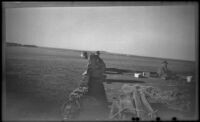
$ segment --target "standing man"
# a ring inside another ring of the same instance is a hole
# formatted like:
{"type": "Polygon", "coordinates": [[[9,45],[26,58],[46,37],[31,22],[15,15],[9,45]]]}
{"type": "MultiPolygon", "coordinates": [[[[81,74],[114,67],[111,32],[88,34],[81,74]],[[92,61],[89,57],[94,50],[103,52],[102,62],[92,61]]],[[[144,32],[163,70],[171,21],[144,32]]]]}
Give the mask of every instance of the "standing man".
{"type": "Polygon", "coordinates": [[[103,78],[105,70],[105,64],[100,63],[100,61],[97,55],[95,54],[91,54],[89,57],[86,73],[84,73],[88,78],[88,91],[87,96],[89,97],[85,97],[81,102],[82,106],[80,114],[80,119],[85,119],[83,118],[87,116],[87,119],[98,119],[102,120],[108,118],[109,109],[108,109],[106,93],[104,87],[103,80],[104,80],[103,78]],[[88,98],[92,98],[94,99],[89,99],[88,101],[88,98]]]}
{"type": "MultiPolygon", "coordinates": [[[[95,55],[97,56],[97,62],[99,66],[100,70],[101,68],[105,68],[103,69],[105,72],[106,68],[105,70],[106,67],[106,64],[105,63],[100,57],[100,51],[96,51],[95,55]]],[[[105,76],[105,74],[103,78],[107,77],[105,76]]]]}
{"type": "Polygon", "coordinates": [[[103,64],[103,67],[106,67],[104,62],[100,57],[100,51],[96,51],[95,55],[97,55],[98,60],[98,64],[99,62],[102,66],[103,64]]]}

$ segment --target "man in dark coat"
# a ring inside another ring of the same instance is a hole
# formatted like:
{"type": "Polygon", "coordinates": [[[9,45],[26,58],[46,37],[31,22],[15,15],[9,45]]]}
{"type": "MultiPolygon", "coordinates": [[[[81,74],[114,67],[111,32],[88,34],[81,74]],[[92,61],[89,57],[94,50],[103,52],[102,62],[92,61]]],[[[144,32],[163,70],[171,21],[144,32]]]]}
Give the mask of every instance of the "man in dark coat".
{"type": "Polygon", "coordinates": [[[88,63],[86,72],[83,74],[87,77],[88,81],[88,91],[87,96],[89,97],[84,98],[82,101],[81,113],[79,118],[82,119],[87,116],[87,119],[100,119],[100,120],[108,118],[108,114],[109,110],[108,109],[106,93],[104,87],[103,83],[104,77],[105,68],[105,64],[104,62],[99,60],[98,56],[94,54],[91,54],[89,57],[89,61],[88,63]]]}
{"type": "Polygon", "coordinates": [[[100,58],[100,51],[96,51],[96,54],[95,54],[97,57],[97,61],[98,65],[102,68],[104,68],[105,71],[106,66],[104,61],[100,58]]]}
{"type": "Polygon", "coordinates": [[[103,84],[105,68],[105,63],[101,60],[100,59],[97,55],[92,55],[94,54],[90,55],[89,63],[87,69],[87,73],[89,78],[88,85],[88,90],[89,94],[95,97],[100,100],[105,100],[106,97],[104,88],[103,84]]]}
{"type": "Polygon", "coordinates": [[[168,77],[169,79],[169,73],[170,73],[167,66],[168,64],[168,62],[167,61],[163,61],[160,68],[158,70],[158,72],[157,72],[160,78],[166,80],[168,77]]]}

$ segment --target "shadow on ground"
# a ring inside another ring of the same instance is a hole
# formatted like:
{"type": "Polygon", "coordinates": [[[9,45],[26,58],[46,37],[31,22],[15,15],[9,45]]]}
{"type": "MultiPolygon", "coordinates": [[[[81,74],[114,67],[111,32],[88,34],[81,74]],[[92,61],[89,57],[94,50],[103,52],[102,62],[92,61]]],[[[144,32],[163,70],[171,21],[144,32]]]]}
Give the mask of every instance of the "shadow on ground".
{"type": "Polygon", "coordinates": [[[129,80],[115,79],[106,79],[106,81],[104,82],[109,83],[115,82],[122,83],[146,83],[144,81],[134,80],[129,80]]]}
{"type": "Polygon", "coordinates": [[[104,73],[109,74],[118,74],[129,73],[133,73],[135,71],[125,69],[111,68],[106,68],[106,72],[104,73]]]}

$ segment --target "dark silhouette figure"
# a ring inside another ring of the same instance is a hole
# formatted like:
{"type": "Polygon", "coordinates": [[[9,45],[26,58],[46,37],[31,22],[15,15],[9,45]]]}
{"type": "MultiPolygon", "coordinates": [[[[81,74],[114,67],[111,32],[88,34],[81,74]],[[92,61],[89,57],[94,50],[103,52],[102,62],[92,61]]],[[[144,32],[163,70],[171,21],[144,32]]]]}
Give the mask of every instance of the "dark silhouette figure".
{"type": "Polygon", "coordinates": [[[89,57],[89,61],[87,67],[86,73],[83,74],[86,75],[88,82],[87,81],[88,87],[88,92],[87,97],[85,97],[82,101],[82,105],[79,119],[84,120],[103,120],[107,118],[108,118],[108,114],[109,110],[107,105],[108,105],[107,101],[106,94],[103,83],[105,76],[104,77],[105,67],[105,63],[102,61],[100,61],[98,56],[94,54],[91,54],[89,57]]]}

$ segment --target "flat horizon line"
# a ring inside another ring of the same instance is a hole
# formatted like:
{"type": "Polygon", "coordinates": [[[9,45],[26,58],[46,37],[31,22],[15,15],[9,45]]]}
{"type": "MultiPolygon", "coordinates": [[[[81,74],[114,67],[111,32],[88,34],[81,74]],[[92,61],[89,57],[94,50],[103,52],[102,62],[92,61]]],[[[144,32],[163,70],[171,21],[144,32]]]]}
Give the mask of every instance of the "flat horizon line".
{"type": "MultiPolygon", "coordinates": [[[[46,48],[58,49],[63,50],[69,50],[82,52],[83,51],[93,52],[98,51],[110,54],[117,55],[129,56],[134,57],[140,57],[147,58],[160,59],[167,60],[182,61],[190,62],[194,62],[197,60],[191,60],[179,59],[169,58],[157,57],[145,56],[133,54],[129,54],[119,53],[109,51],[99,50],[82,50],[78,49],[64,48],[55,47],[41,46],[36,45],[32,44],[24,44],[16,43],[16,44],[22,45],[20,46],[31,45],[36,46],[37,49],[37,47],[46,48]]],[[[16,42],[5,42],[8,43],[14,43],[16,42]]]]}

